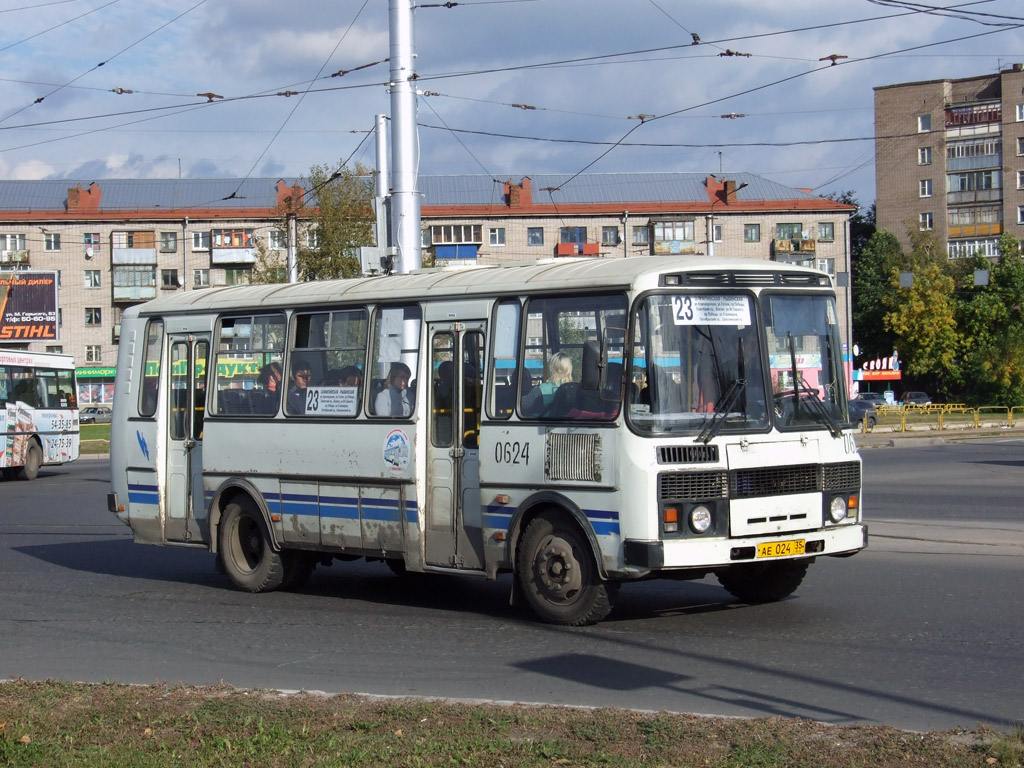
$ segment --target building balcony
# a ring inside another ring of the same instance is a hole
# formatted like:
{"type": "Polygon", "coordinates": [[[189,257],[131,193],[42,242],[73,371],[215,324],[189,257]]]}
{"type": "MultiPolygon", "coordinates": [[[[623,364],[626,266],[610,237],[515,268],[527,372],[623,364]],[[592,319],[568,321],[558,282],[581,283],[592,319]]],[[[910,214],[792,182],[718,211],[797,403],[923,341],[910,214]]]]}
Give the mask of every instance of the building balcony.
{"type": "Polygon", "coordinates": [[[947,234],[948,238],[991,236],[1001,235],[1003,231],[1003,226],[1001,222],[995,223],[987,223],[974,225],[954,226],[949,226],[947,234]]]}
{"type": "Polygon", "coordinates": [[[947,205],[954,205],[978,202],[993,202],[1002,200],[1002,188],[990,189],[948,192],[946,196],[946,201],[947,205]]]}
{"type": "Polygon", "coordinates": [[[808,254],[813,255],[816,251],[816,241],[811,239],[784,239],[772,239],[772,249],[773,253],[782,254],[808,254]]]}
{"type": "Polygon", "coordinates": [[[29,266],[30,262],[30,252],[27,250],[4,250],[0,252],[0,264],[6,265],[29,266]]]}
{"type": "Polygon", "coordinates": [[[214,266],[237,265],[252,265],[256,263],[256,252],[254,248],[235,247],[229,248],[219,248],[214,246],[211,251],[211,264],[214,266]]]}

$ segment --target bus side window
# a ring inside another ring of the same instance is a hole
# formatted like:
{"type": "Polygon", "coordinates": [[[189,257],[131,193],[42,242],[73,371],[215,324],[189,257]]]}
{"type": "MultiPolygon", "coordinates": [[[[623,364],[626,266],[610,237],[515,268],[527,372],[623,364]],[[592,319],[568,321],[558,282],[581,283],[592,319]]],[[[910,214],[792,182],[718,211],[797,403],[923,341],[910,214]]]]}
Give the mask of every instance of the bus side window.
{"type": "Polygon", "coordinates": [[[151,417],[156,413],[160,374],[163,333],[164,326],[161,318],[155,318],[149,321],[146,334],[145,352],[142,361],[143,368],[142,377],[142,386],[140,392],[139,415],[151,417]]]}
{"type": "Polygon", "coordinates": [[[533,384],[529,374],[519,367],[518,355],[521,308],[518,299],[499,302],[495,311],[491,340],[492,349],[490,374],[489,379],[493,388],[489,405],[489,413],[492,418],[505,420],[510,418],[514,412],[516,396],[523,384],[533,384]]]}

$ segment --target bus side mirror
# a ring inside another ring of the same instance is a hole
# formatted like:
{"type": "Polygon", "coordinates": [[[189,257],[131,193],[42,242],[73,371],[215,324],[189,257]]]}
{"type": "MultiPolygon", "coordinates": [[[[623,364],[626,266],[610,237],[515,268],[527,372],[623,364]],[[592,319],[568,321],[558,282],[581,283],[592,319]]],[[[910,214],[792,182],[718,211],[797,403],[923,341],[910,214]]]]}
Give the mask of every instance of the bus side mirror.
{"type": "Polygon", "coordinates": [[[601,386],[602,363],[599,343],[595,339],[585,342],[583,349],[581,380],[582,390],[599,390],[601,386]]]}

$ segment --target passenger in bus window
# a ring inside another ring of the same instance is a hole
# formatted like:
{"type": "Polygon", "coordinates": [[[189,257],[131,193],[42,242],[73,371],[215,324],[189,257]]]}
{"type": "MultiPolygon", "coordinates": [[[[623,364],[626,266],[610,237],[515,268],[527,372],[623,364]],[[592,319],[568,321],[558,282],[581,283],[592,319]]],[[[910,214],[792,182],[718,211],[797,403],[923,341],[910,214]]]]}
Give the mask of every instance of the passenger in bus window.
{"type": "Polygon", "coordinates": [[[563,384],[572,381],[572,361],[568,354],[561,352],[557,352],[550,357],[547,364],[547,376],[545,380],[533,389],[524,397],[522,402],[524,414],[528,416],[539,416],[551,406],[557,389],[563,384]]]}
{"type": "Polygon", "coordinates": [[[291,384],[288,391],[287,400],[287,413],[301,415],[305,412],[307,388],[311,377],[311,367],[308,361],[302,358],[294,358],[291,367],[291,384]]]}
{"type": "Polygon", "coordinates": [[[338,386],[357,387],[361,384],[361,373],[357,366],[351,365],[342,368],[339,374],[338,386]]]}
{"type": "Polygon", "coordinates": [[[282,376],[282,372],[281,365],[276,362],[272,362],[262,368],[258,378],[258,382],[263,389],[272,392],[279,392],[282,376]]]}
{"type": "Polygon", "coordinates": [[[400,362],[394,362],[391,366],[386,380],[387,384],[383,390],[377,394],[374,404],[376,416],[409,416],[412,412],[412,403],[410,398],[409,383],[411,376],[411,371],[408,366],[400,362]]]}

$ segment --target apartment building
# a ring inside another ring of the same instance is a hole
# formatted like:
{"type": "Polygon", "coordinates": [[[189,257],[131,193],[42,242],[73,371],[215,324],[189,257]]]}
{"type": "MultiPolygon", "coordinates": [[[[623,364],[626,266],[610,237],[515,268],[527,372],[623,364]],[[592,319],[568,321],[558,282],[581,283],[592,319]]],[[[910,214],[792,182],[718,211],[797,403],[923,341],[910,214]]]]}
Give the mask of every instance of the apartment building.
{"type": "Polygon", "coordinates": [[[1003,231],[1024,239],[1024,65],[1017,64],[995,75],[899,84],[875,88],[876,190],[877,226],[896,234],[905,249],[909,247],[911,231],[931,231],[946,248],[950,258],[965,258],[980,253],[988,257],[997,257],[996,245],[1003,231]]]}
{"type": "MultiPolygon", "coordinates": [[[[684,173],[629,173],[523,177],[503,181],[483,176],[420,176],[423,259],[439,265],[469,265],[577,256],[620,258],[652,254],[701,254],[791,262],[814,266],[831,274],[837,283],[844,350],[850,342],[848,221],[854,207],[745,173],[721,177],[684,173]]],[[[209,180],[0,181],[0,274],[10,270],[53,271],[59,278],[59,337],[56,341],[14,342],[6,346],[42,351],[63,351],[77,357],[81,403],[111,401],[122,310],[170,291],[191,291],[247,283],[257,256],[257,242],[274,251],[287,249],[286,233],[280,230],[280,213],[305,195],[298,179],[209,180]]],[[[299,207],[297,236],[313,247],[317,235],[304,222],[306,212],[299,207]]]]}

